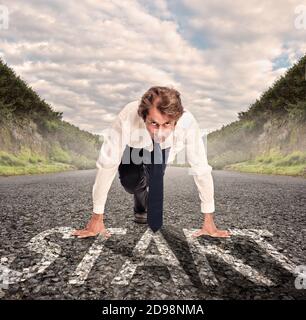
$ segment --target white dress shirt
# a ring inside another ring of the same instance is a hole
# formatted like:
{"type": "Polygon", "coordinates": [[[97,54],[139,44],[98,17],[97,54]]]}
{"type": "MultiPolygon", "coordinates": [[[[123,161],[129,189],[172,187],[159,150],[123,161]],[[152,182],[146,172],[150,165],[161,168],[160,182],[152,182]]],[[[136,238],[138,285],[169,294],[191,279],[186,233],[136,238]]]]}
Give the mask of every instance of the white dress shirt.
{"type": "MultiPolygon", "coordinates": [[[[93,201],[93,212],[99,214],[103,214],[108,193],[115,176],[118,170],[124,150],[127,145],[134,148],[144,148],[150,151],[153,151],[153,143],[150,134],[146,128],[144,120],[139,116],[137,112],[140,100],[135,100],[125,105],[116,117],[109,128],[105,129],[102,134],[104,138],[96,164],[98,169],[92,191],[93,201]]],[[[165,140],[166,141],[160,143],[162,149],[170,147],[167,164],[174,161],[176,155],[181,155],[183,164],[186,161],[190,166],[187,173],[192,175],[199,192],[199,197],[201,201],[201,213],[211,213],[215,211],[214,196],[214,186],[211,172],[212,168],[208,163],[205,148],[198,123],[190,111],[184,108],[184,112],[177,122],[175,128],[165,140]]],[[[179,157],[177,157],[177,164],[179,157]]]]}

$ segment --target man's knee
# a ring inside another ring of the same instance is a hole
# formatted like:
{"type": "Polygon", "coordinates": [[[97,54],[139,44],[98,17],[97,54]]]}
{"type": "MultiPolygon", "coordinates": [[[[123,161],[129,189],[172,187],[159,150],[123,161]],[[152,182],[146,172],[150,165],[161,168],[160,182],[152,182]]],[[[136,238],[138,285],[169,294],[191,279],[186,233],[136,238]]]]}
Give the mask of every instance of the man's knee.
{"type": "Polygon", "coordinates": [[[134,171],[126,171],[123,175],[122,173],[119,175],[120,181],[125,190],[130,193],[135,193],[135,191],[139,191],[141,189],[146,187],[146,181],[145,177],[141,173],[141,171],[137,171],[133,170],[134,171]]]}

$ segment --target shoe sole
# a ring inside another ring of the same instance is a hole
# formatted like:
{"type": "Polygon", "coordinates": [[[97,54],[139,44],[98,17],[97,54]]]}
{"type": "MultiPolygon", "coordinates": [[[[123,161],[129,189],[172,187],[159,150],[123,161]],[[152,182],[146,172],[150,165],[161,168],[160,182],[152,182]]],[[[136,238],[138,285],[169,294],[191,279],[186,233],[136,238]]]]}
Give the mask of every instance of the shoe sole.
{"type": "Polygon", "coordinates": [[[143,217],[138,217],[134,216],[134,222],[142,224],[147,224],[147,216],[143,217]]]}
{"type": "Polygon", "coordinates": [[[135,222],[139,224],[147,224],[147,221],[146,220],[142,220],[134,219],[134,223],[135,222]]]}

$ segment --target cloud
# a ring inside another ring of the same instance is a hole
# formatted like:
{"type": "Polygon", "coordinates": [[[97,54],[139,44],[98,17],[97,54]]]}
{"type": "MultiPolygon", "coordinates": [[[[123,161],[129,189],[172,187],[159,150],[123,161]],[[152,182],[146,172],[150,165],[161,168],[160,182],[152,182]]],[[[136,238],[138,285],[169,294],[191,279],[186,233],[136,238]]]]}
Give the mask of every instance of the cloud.
{"type": "Polygon", "coordinates": [[[279,1],[276,7],[275,2],[259,1],[204,1],[197,0],[165,1],[123,0],[103,1],[85,0],[81,2],[52,0],[48,1],[29,0],[26,4],[22,1],[13,0],[3,3],[10,11],[9,29],[0,30],[0,55],[56,110],[64,112],[64,119],[86,130],[99,134],[112,121],[123,105],[140,97],[151,85],[172,85],[181,92],[183,103],[197,118],[201,127],[209,130],[216,129],[236,119],[238,111],[245,110],[278,77],[306,51],[304,29],[297,30],[294,25],[296,1],[279,1]]]}

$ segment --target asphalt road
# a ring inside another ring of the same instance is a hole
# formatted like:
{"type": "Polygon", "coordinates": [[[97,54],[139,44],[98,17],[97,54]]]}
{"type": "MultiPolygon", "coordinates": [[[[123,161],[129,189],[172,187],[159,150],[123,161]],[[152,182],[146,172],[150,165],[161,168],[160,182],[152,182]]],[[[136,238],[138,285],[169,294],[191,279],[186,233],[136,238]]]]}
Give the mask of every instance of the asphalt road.
{"type": "Polygon", "coordinates": [[[164,226],[154,235],[146,225],[139,225],[133,222],[133,197],[122,188],[117,174],[111,187],[106,206],[105,223],[113,235],[108,239],[98,238],[78,239],[70,236],[72,229],[84,227],[91,214],[92,206],[91,194],[96,170],[71,171],[62,173],[28,176],[0,177],[0,212],[1,216],[0,233],[0,299],[299,299],[306,299],[306,254],[305,246],[306,224],[306,179],[291,177],[250,174],[213,170],[216,206],[215,219],[218,227],[230,229],[234,235],[229,239],[214,239],[202,236],[193,241],[189,235],[202,224],[203,218],[200,209],[200,200],[192,176],[188,175],[186,168],[167,167],[165,179],[164,226]]]}

